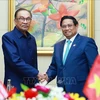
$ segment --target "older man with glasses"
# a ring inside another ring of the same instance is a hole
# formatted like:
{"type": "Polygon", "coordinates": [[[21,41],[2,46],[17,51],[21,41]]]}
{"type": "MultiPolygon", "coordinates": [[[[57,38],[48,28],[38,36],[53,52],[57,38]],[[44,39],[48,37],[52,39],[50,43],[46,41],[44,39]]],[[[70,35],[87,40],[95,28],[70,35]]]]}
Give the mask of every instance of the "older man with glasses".
{"type": "Polygon", "coordinates": [[[4,56],[5,69],[5,73],[4,84],[7,85],[7,80],[10,79],[11,79],[11,85],[17,88],[17,92],[20,92],[21,90],[20,84],[22,83],[30,87],[33,87],[38,80],[36,79],[42,75],[40,74],[39,73],[37,63],[37,47],[35,39],[28,31],[29,28],[31,23],[32,17],[32,16],[31,12],[25,9],[21,8],[15,12],[15,16],[14,23],[15,21],[15,26],[13,30],[4,34],[2,37],[2,45],[4,56]]]}

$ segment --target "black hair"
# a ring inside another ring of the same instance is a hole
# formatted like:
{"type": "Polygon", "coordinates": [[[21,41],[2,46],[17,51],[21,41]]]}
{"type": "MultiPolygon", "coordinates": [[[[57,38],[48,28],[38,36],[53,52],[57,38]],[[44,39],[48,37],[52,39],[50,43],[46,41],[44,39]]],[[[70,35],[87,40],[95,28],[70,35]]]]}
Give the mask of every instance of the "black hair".
{"type": "Polygon", "coordinates": [[[63,20],[67,19],[71,19],[76,27],[77,23],[78,25],[78,21],[72,16],[64,16],[61,18],[60,25],[61,27],[62,25],[63,20]]]}
{"type": "Polygon", "coordinates": [[[25,10],[26,11],[30,13],[31,18],[32,18],[32,14],[31,11],[28,10],[24,8],[18,8],[20,9],[16,10],[14,17],[16,19],[18,12],[25,10]]]}

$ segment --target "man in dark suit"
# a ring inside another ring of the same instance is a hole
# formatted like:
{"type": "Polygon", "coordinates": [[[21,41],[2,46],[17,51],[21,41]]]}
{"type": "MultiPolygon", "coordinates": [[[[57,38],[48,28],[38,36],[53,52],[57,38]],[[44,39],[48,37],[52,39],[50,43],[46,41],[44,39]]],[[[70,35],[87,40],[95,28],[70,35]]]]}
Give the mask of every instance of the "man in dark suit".
{"type": "Polygon", "coordinates": [[[7,80],[10,79],[11,79],[11,85],[17,88],[17,92],[20,92],[21,90],[20,83],[22,83],[28,86],[29,87],[33,87],[34,85],[37,81],[37,77],[41,76],[41,74],[39,74],[37,63],[37,48],[35,39],[28,31],[29,27],[31,22],[32,16],[31,12],[25,9],[21,8],[15,12],[15,17],[14,21],[16,26],[15,25],[14,29],[10,32],[5,33],[2,37],[2,46],[4,55],[5,69],[5,73],[4,84],[7,85],[7,80]]]}
{"type": "Polygon", "coordinates": [[[82,91],[83,87],[88,75],[93,63],[95,59],[98,54],[98,49],[96,45],[94,40],[91,38],[84,36],[82,36],[77,32],[78,28],[78,22],[74,17],[70,16],[65,16],[61,18],[61,20],[60,24],[63,34],[66,38],[66,39],[59,42],[54,45],[54,51],[51,64],[50,65],[46,73],[46,74],[48,74],[43,77],[49,82],[52,80],[57,76],[57,84],[59,87],[63,87],[66,92],[80,93],[80,96],[84,96],[83,92],[82,91]],[[70,41],[68,45],[67,41],[70,41]],[[67,52],[67,56],[66,53],[66,51],[67,52]],[[66,48],[67,46],[67,50],[66,48]],[[65,56],[66,55],[66,58],[65,56]]]}

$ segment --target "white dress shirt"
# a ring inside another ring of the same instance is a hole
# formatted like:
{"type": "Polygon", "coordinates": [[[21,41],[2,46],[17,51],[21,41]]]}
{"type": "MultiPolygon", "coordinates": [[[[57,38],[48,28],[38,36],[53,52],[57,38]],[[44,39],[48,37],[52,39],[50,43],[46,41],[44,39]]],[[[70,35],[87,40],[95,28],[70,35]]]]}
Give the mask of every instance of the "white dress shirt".
{"type": "MultiPolygon", "coordinates": [[[[67,40],[67,37],[64,45],[63,54],[63,59],[66,51],[66,50],[68,38],[67,40]]],[[[69,48],[71,48],[71,46],[74,40],[78,33],[70,39],[71,42],[69,48]]]]}

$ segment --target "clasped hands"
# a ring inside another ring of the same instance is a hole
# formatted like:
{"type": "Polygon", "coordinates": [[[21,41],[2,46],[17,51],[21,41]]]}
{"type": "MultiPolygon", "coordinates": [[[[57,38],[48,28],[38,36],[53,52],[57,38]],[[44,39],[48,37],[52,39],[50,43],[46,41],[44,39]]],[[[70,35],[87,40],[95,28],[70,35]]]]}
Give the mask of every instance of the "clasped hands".
{"type": "Polygon", "coordinates": [[[42,83],[45,81],[49,82],[48,81],[48,75],[46,73],[44,74],[39,73],[37,76],[39,81],[42,83]]]}

